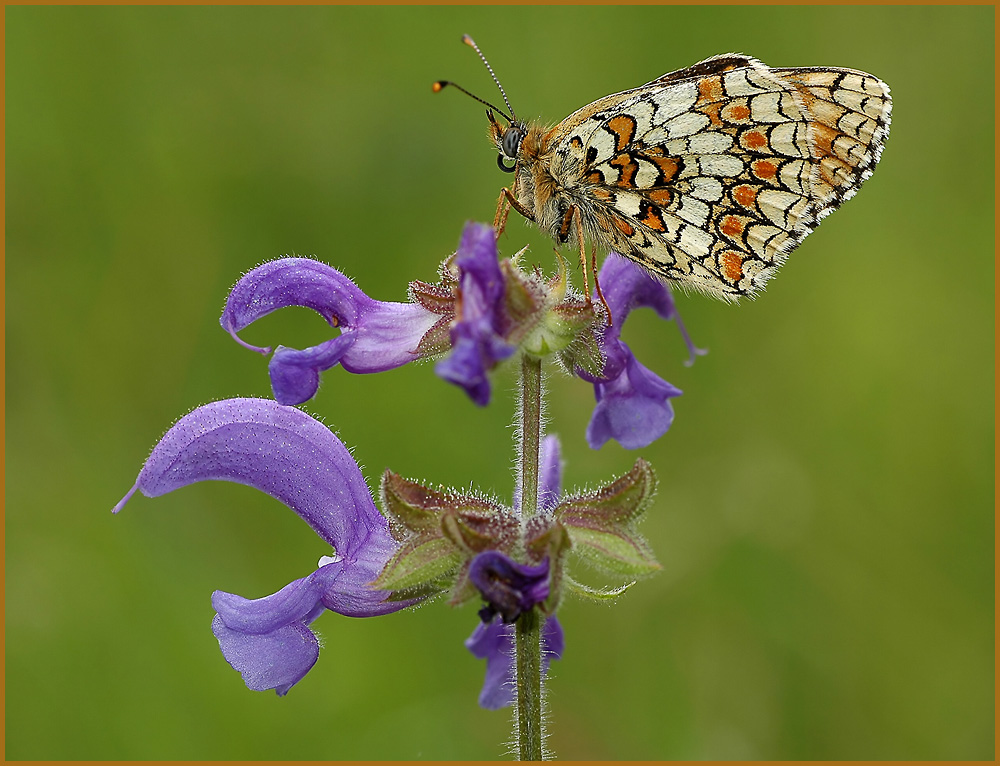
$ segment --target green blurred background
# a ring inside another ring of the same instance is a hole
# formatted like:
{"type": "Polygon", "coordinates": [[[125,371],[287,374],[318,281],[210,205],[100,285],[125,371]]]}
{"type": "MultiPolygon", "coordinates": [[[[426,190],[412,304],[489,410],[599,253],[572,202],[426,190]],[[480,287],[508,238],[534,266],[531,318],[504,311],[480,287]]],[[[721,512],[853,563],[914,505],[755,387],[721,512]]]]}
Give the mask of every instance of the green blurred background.
{"type": "MultiPolygon", "coordinates": [[[[7,368],[6,559],[6,756],[10,759],[390,759],[501,757],[510,731],[509,714],[475,706],[484,667],[461,646],[477,620],[474,606],[453,610],[443,603],[371,621],[323,615],[324,649],[314,670],[285,698],[249,691],[223,660],[210,630],[212,589],[260,597],[311,571],[324,546],[291,512],[246,487],[210,482],[155,500],[136,498],[119,518],[110,514],[156,440],[175,419],[200,403],[238,395],[269,396],[265,361],[233,343],[217,324],[227,289],[246,269],[281,254],[311,254],[344,270],[376,298],[404,301],[407,280],[432,279],[468,219],[490,221],[501,184],[481,107],[455,91],[433,96],[431,81],[450,78],[491,100],[498,94],[461,34],[472,33],[490,58],[520,115],[554,122],[592,100],[722,52],[743,51],[775,66],[828,65],[865,69],[889,82],[894,96],[893,127],[881,165],[861,193],[810,236],[761,299],[734,307],[692,295],[677,298],[690,332],[711,353],[689,369],[676,328],[639,311],[624,334],[644,363],[684,390],[670,434],[640,453],[657,467],[661,488],[643,528],[665,569],[610,608],[569,600],[560,611],[568,646],[548,688],[552,750],[566,759],[987,759],[993,757],[994,11],[991,7],[104,8],[6,7],[7,368]]],[[[428,481],[480,486],[510,497],[512,375],[498,375],[492,405],[480,410],[424,364],[370,377],[331,371],[308,411],[322,416],[354,450],[372,485],[385,467],[428,481]]],[[[553,372],[549,414],[564,443],[567,485],[590,485],[626,470],[637,456],[613,444],[593,453],[582,438],[592,407],[591,387],[553,372]]],[[[286,310],[250,328],[246,339],[301,347],[329,337],[326,324],[305,310],[286,310]]],[[[527,245],[548,270],[552,243],[512,217],[505,252],[527,245]]]]}

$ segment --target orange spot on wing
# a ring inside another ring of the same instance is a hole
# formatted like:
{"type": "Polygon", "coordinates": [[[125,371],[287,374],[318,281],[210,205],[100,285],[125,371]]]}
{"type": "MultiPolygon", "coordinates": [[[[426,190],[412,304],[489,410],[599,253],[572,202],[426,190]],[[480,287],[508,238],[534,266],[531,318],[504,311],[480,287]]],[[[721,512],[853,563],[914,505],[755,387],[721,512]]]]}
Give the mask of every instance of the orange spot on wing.
{"type": "Polygon", "coordinates": [[[733,191],[733,197],[742,207],[750,208],[754,207],[758,191],[750,186],[742,185],[736,187],[733,191]]]}
{"type": "Polygon", "coordinates": [[[743,225],[737,217],[729,216],[724,219],[720,228],[721,228],[722,233],[732,237],[740,234],[743,230],[743,225]]]}
{"type": "Polygon", "coordinates": [[[720,111],[723,105],[719,102],[715,102],[702,105],[699,108],[701,112],[708,116],[713,127],[722,127],[723,123],[720,115],[720,111]]]}
{"type": "Polygon", "coordinates": [[[663,177],[663,183],[668,183],[674,180],[680,171],[681,164],[679,160],[673,157],[657,156],[651,156],[647,158],[658,167],[663,177]]]}
{"type": "Polygon", "coordinates": [[[625,219],[615,216],[612,220],[613,225],[623,234],[630,237],[634,232],[634,229],[625,219]]]}
{"type": "Polygon", "coordinates": [[[673,198],[673,193],[668,189],[663,189],[662,188],[652,190],[647,194],[648,199],[660,207],[665,207],[671,203],[673,198]]]}
{"type": "Polygon", "coordinates": [[[741,104],[731,106],[727,110],[727,114],[723,117],[736,121],[740,121],[748,119],[751,113],[749,108],[741,104]]]}
{"type": "Polygon", "coordinates": [[[764,135],[757,131],[750,131],[743,134],[743,142],[746,147],[753,149],[758,149],[767,145],[767,140],[764,135]]]}
{"type": "Polygon", "coordinates": [[[636,123],[634,119],[626,115],[619,115],[608,121],[607,126],[615,135],[617,143],[616,150],[620,152],[631,143],[635,133],[636,123]]]}
{"type": "Polygon", "coordinates": [[[757,161],[752,164],[753,173],[761,179],[769,179],[774,178],[777,172],[777,167],[773,162],[765,161],[757,161]]]}
{"type": "Polygon", "coordinates": [[[722,254],[720,258],[723,276],[733,282],[737,282],[743,277],[742,262],[742,258],[737,254],[731,251],[727,251],[722,254]]]}
{"type": "Polygon", "coordinates": [[[832,146],[833,142],[840,134],[828,126],[818,122],[813,122],[811,126],[812,130],[810,137],[810,141],[813,157],[835,156],[832,146]]]}
{"type": "Polygon", "coordinates": [[[628,153],[620,153],[608,163],[621,169],[620,177],[616,186],[628,188],[635,188],[635,178],[638,171],[638,165],[628,153]]]}
{"type": "Polygon", "coordinates": [[[704,78],[698,82],[699,96],[699,103],[704,103],[718,101],[723,98],[723,91],[720,77],[716,76],[704,78]]]}
{"type": "Polygon", "coordinates": [[[600,186],[589,190],[594,197],[602,201],[607,202],[612,200],[613,196],[612,192],[605,188],[600,186]]]}
{"type": "Polygon", "coordinates": [[[652,207],[647,210],[645,215],[641,220],[641,222],[653,230],[661,232],[667,230],[658,209],[652,207]]]}

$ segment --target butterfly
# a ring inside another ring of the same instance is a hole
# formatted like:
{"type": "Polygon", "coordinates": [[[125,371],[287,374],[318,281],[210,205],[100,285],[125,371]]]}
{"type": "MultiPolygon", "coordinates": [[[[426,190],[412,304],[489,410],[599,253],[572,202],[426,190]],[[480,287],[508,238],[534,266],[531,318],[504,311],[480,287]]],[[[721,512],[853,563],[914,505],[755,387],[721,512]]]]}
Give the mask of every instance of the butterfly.
{"type": "Polygon", "coordinates": [[[502,191],[495,224],[502,229],[510,206],[561,244],[579,247],[586,268],[584,241],[620,253],[663,280],[731,302],[760,292],[795,247],[830,213],[855,194],[878,163],[890,125],[891,100],[888,86],[875,76],[851,69],[822,67],[772,68],[749,56],[732,53],[712,57],[687,68],[668,73],[637,88],[606,96],[576,111],[553,127],[518,120],[488,61],[468,35],[463,40],[477,51],[500,89],[509,114],[446,80],[434,84],[435,92],[450,84],[486,105],[490,131],[501,169],[514,174],[513,185],[502,191]]]}

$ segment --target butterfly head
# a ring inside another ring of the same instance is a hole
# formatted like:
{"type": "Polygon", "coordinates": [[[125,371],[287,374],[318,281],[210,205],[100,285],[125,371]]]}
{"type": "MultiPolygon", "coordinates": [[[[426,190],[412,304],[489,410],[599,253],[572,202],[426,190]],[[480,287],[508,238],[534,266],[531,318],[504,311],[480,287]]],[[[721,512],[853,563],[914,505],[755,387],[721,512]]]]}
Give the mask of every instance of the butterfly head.
{"type": "Polygon", "coordinates": [[[497,160],[498,165],[504,172],[514,172],[521,145],[528,131],[525,124],[517,119],[504,90],[488,62],[470,36],[464,35],[463,42],[473,48],[484,63],[498,87],[510,114],[509,116],[497,107],[450,81],[438,81],[433,84],[433,91],[437,92],[450,85],[476,100],[486,105],[491,137],[499,152],[497,160]],[[496,113],[507,121],[506,127],[497,121],[496,113]],[[515,165],[505,165],[504,158],[515,160],[515,165]]]}
{"type": "Polygon", "coordinates": [[[504,172],[514,172],[515,165],[505,165],[505,159],[517,160],[521,145],[527,133],[527,126],[522,121],[511,121],[506,127],[497,120],[492,110],[487,110],[487,116],[490,123],[490,129],[491,137],[498,150],[497,164],[504,172]]]}

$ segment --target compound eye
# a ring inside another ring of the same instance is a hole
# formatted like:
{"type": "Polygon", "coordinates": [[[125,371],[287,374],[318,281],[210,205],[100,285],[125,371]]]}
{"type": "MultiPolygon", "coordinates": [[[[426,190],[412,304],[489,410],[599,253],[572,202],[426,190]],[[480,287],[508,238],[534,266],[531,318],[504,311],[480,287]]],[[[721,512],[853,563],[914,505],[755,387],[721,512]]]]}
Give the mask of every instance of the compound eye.
{"type": "Polygon", "coordinates": [[[507,128],[502,141],[502,148],[505,155],[511,158],[516,158],[521,143],[525,135],[525,132],[522,126],[515,124],[507,128]]]}

